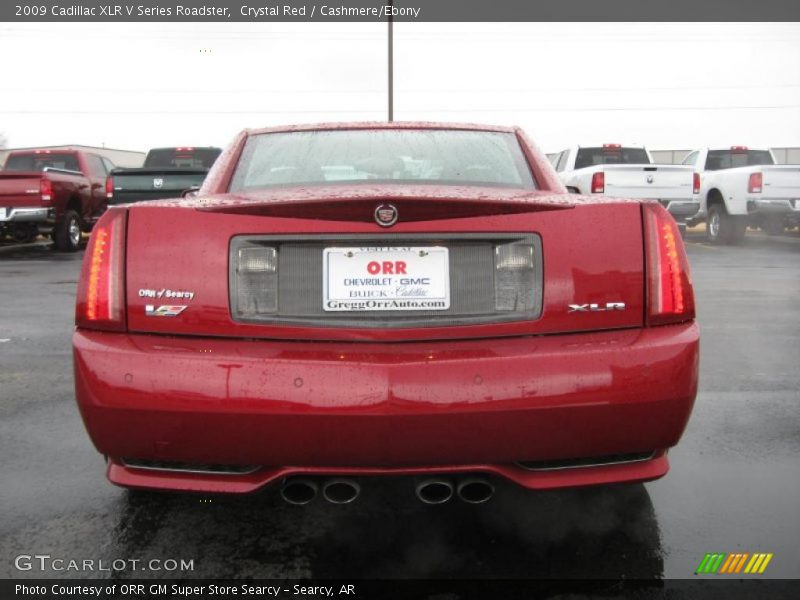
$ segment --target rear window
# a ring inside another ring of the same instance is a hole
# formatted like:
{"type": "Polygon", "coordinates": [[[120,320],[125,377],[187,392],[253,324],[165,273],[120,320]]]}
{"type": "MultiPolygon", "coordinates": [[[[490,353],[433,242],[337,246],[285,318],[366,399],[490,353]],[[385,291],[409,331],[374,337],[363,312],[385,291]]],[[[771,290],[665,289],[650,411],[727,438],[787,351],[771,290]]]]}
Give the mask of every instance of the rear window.
{"type": "Polygon", "coordinates": [[[578,149],[576,156],[575,169],[585,168],[598,165],[615,164],[651,164],[646,151],[644,148],[619,147],[589,147],[578,149]]]}
{"type": "Polygon", "coordinates": [[[497,186],[535,189],[535,183],[515,134],[502,132],[421,129],[379,129],[283,132],[253,135],[247,141],[230,186],[230,191],[238,191],[283,186],[331,184],[378,183],[497,186]]]}
{"type": "Polygon", "coordinates": [[[749,166],[766,165],[773,165],[774,161],[770,152],[766,150],[709,150],[707,157],[705,170],[711,171],[718,170],[749,166]]]}
{"type": "Polygon", "coordinates": [[[79,171],[80,169],[76,155],[71,153],[52,153],[30,154],[27,153],[23,154],[13,154],[9,155],[5,167],[5,171],[41,171],[46,168],[55,168],[79,171]]]}
{"type": "Polygon", "coordinates": [[[148,154],[144,163],[144,167],[149,168],[197,168],[210,169],[214,162],[221,152],[221,149],[215,148],[170,148],[166,149],[151,150],[148,154]]]}

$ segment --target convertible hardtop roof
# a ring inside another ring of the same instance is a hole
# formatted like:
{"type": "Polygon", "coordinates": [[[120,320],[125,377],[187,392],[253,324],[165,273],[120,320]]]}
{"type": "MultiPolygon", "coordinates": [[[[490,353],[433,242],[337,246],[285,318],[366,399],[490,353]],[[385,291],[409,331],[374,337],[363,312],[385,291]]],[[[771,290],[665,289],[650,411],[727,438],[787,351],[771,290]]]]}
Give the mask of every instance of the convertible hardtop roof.
{"type": "Polygon", "coordinates": [[[431,122],[419,121],[411,121],[391,122],[378,121],[374,122],[335,122],[279,126],[263,128],[247,129],[246,134],[251,135],[269,133],[303,131],[315,131],[359,129],[432,129],[486,131],[510,133],[516,133],[521,128],[515,127],[464,123],[431,122]]]}

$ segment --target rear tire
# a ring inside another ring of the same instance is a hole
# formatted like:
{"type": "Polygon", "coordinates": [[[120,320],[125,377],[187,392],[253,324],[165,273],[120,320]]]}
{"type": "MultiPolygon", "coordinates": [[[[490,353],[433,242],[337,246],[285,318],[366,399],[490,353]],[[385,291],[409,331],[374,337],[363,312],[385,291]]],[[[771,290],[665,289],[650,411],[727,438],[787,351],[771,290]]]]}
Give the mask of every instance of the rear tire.
{"type": "Polygon", "coordinates": [[[714,244],[736,244],[741,242],[745,234],[746,226],[746,220],[744,217],[734,216],[728,214],[723,204],[716,203],[709,207],[706,225],[706,233],[708,241],[714,244]]]}
{"type": "Polygon", "coordinates": [[[77,250],[79,246],[81,238],[81,230],[80,219],[77,213],[72,210],[67,210],[60,221],[56,224],[53,236],[56,249],[62,252],[73,252],[77,250]]]}

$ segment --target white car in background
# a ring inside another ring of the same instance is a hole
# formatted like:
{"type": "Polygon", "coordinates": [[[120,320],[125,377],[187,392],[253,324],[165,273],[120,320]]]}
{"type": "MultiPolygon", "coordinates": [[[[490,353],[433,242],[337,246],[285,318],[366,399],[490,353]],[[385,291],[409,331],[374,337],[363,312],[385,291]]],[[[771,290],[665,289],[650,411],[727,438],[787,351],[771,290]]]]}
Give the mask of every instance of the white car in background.
{"type": "Polygon", "coordinates": [[[745,146],[733,146],[728,148],[702,148],[687,155],[682,164],[698,171],[700,180],[700,211],[689,223],[694,224],[705,221],[708,240],[714,243],[738,243],[743,237],[748,225],[761,228],[771,234],[782,233],[785,227],[800,224],[800,165],[777,165],[773,155],[769,149],[752,149],[745,146]]]}
{"type": "Polygon", "coordinates": [[[575,146],[564,150],[555,156],[552,161],[561,180],[571,193],[605,195],[615,197],[659,200],[681,226],[698,212],[700,205],[696,194],[698,181],[692,168],[678,165],[655,165],[647,148],[642,146],[614,144],[604,144],[589,146],[575,146]]]}

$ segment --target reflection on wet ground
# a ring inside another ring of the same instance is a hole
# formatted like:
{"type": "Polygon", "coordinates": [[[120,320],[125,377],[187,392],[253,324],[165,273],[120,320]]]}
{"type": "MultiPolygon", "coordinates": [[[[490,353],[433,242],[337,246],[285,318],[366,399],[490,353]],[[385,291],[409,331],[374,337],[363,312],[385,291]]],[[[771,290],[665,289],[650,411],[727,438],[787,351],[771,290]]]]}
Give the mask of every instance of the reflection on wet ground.
{"type": "Polygon", "coordinates": [[[382,478],[364,482],[362,496],[352,505],[330,505],[320,498],[305,507],[288,506],[273,489],[248,497],[186,496],[136,492],[127,494],[110,542],[118,556],[166,556],[180,548],[180,557],[195,558],[196,576],[237,577],[284,577],[399,578],[452,577],[545,578],[601,577],[658,578],[664,573],[658,526],[647,490],[641,485],[530,494],[504,483],[487,505],[469,505],[456,500],[440,506],[423,505],[415,499],[411,479],[382,478]]]}

